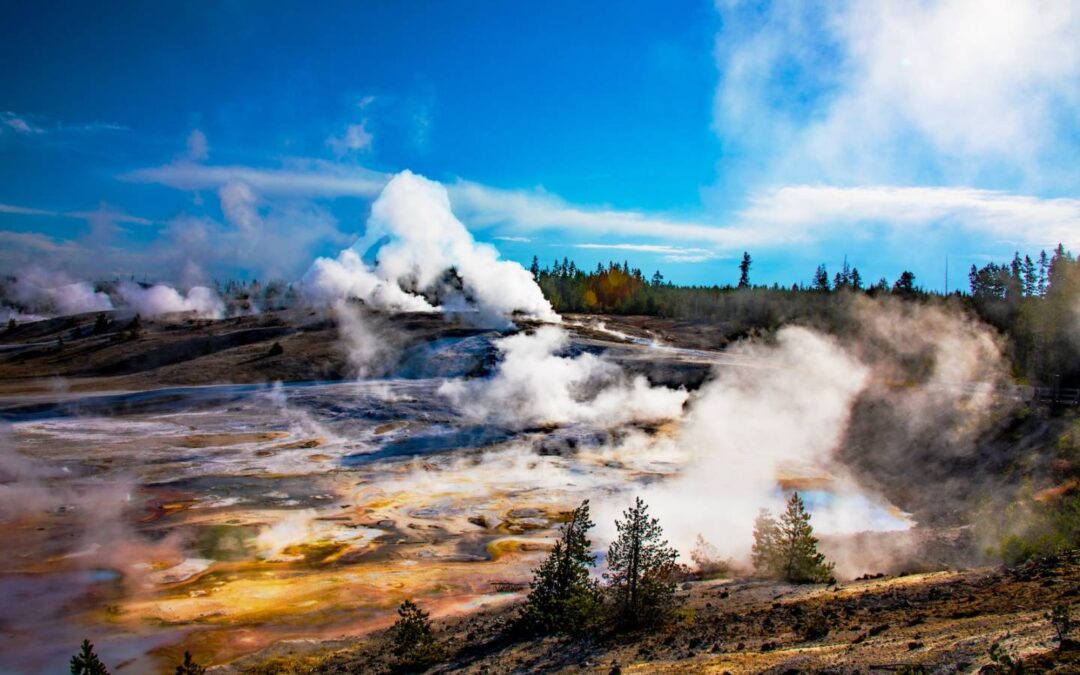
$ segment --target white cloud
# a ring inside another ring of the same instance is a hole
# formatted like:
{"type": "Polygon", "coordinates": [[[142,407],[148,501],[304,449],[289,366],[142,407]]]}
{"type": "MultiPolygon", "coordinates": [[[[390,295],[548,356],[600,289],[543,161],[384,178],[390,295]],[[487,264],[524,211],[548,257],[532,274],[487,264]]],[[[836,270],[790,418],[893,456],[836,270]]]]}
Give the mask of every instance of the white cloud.
{"type": "Polygon", "coordinates": [[[492,238],[496,240],[511,242],[514,243],[529,243],[532,241],[530,237],[512,236],[496,236],[492,238]]]}
{"type": "Polygon", "coordinates": [[[33,124],[24,117],[18,115],[9,111],[0,113],[0,122],[16,132],[25,135],[31,135],[42,134],[45,130],[33,124]]]}
{"type": "Polygon", "coordinates": [[[144,225],[154,225],[155,221],[113,209],[107,205],[103,205],[93,211],[63,211],[40,209],[7,204],[0,204],[0,213],[19,215],[68,218],[92,221],[107,219],[113,223],[144,225]]]}
{"type": "Polygon", "coordinates": [[[93,223],[96,221],[107,220],[113,223],[122,224],[145,225],[153,225],[156,221],[133,215],[114,209],[107,205],[103,204],[96,209],[91,211],[68,211],[55,214],[59,216],[87,220],[93,223]]]}
{"type": "Polygon", "coordinates": [[[49,236],[38,233],[26,232],[0,231],[0,243],[3,243],[3,249],[8,252],[13,251],[18,248],[47,253],[56,253],[62,249],[62,245],[49,236]]]}
{"type": "MultiPolygon", "coordinates": [[[[447,186],[454,212],[473,229],[494,229],[503,240],[523,240],[538,232],[558,232],[576,236],[636,237],[647,241],[688,242],[699,246],[681,247],[671,244],[600,242],[591,245],[608,247],[637,246],[636,250],[670,256],[669,261],[691,262],[750,247],[767,248],[809,243],[828,236],[850,233],[852,225],[863,226],[862,233],[871,234],[874,227],[887,228],[899,236],[918,236],[918,228],[944,228],[1001,242],[1044,247],[1061,242],[1080,249],[1080,199],[1044,198],[963,187],[934,187],[791,185],[759,191],[748,199],[747,206],[728,217],[725,225],[705,219],[682,219],[660,214],[570,204],[543,190],[505,190],[462,180],[447,186]]],[[[158,182],[184,189],[220,188],[231,183],[242,183],[263,194],[300,197],[375,196],[388,180],[385,174],[359,168],[309,160],[281,170],[181,163],[137,171],[127,176],[131,180],[158,182]]]]}
{"type": "Polygon", "coordinates": [[[884,226],[916,240],[926,228],[950,228],[1000,243],[1023,246],[1047,247],[1062,243],[1073,248],[1080,248],[1080,199],[1045,199],[986,190],[962,188],[906,187],[878,186],[850,188],[830,186],[789,186],[757,195],[739,217],[741,226],[747,229],[772,233],[769,238],[776,242],[811,240],[822,234],[833,231],[849,231],[853,225],[884,226]]]}
{"type": "Polygon", "coordinates": [[[193,129],[190,133],[187,139],[187,158],[192,161],[202,161],[207,159],[209,155],[208,148],[208,141],[206,135],[200,129],[193,129]]]}
{"type": "Polygon", "coordinates": [[[370,198],[377,196],[390,177],[385,174],[358,167],[347,167],[317,160],[292,161],[285,169],[269,169],[235,165],[208,166],[191,162],[179,162],[133,171],[119,177],[125,180],[146,183],[157,183],[184,190],[218,189],[229,183],[242,182],[265,195],[305,196],[314,197],[351,196],[370,198]]]}
{"type": "Polygon", "coordinates": [[[714,107],[715,126],[721,137],[739,144],[745,136],[755,148],[774,154],[771,181],[825,179],[834,182],[906,182],[926,175],[927,169],[966,183],[995,168],[1021,175],[1035,185],[1075,180],[1075,175],[1049,176],[1046,160],[1067,158],[1077,147],[1064,125],[1075,125],[1080,96],[1080,6],[1072,0],[1017,2],[1010,0],[882,0],[878,2],[841,2],[823,5],[777,1],[765,13],[734,3],[717,3],[724,27],[717,39],[717,57],[722,76],[714,107]]]}
{"type": "Polygon", "coordinates": [[[370,149],[374,137],[366,128],[367,120],[365,119],[358,124],[349,125],[341,136],[331,136],[327,138],[326,143],[333,151],[336,156],[340,158],[348,154],[370,149]]]}
{"type": "Polygon", "coordinates": [[[716,253],[707,249],[690,247],[679,247],[668,245],[662,245],[627,243],[583,243],[573,245],[574,248],[586,249],[617,250],[644,253],[660,254],[662,260],[669,262],[700,262],[717,257],[716,253]]]}
{"type": "Polygon", "coordinates": [[[248,184],[238,181],[224,184],[219,190],[219,195],[222,211],[227,221],[236,226],[246,234],[251,235],[257,232],[261,227],[262,222],[257,210],[257,196],[248,184]]]}
{"type": "Polygon", "coordinates": [[[708,242],[721,246],[735,246],[740,245],[733,231],[701,221],[683,220],[634,211],[586,207],[568,204],[556,196],[540,191],[518,191],[493,188],[465,181],[448,186],[455,211],[474,227],[498,227],[514,232],[564,231],[579,234],[605,234],[708,242]]]}
{"type": "Polygon", "coordinates": [[[0,213],[5,213],[19,215],[54,216],[59,215],[57,212],[14,205],[6,204],[0,204],[0,213]]]}
{"type": "MultiPolygon", "coordinates": [[[[68,132],[73,133],[93,133],[103,131],[128,131],[127,127],[120,124],[108,122],[94,122],[70,124],[53,120],[44,120],[39,116],[32,116],[37,122],[31,121],[31,116],[22,115],[11,111],[0,112],[0,125],[4,125],[20,135],[29,136],[68,132]],[[48,123],[48,127],[42,125],[43,121],[48,123]]],[[[4,130],[0,128],[0,134],[4,130]]]]}

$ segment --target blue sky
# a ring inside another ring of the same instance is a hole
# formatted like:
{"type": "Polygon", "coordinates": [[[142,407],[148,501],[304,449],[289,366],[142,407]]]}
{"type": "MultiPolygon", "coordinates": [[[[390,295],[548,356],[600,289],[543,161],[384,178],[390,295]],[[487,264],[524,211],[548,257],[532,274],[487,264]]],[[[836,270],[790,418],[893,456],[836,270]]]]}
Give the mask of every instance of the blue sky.
{"type": "Polygon", "coordinates": [[[124,274],[189,284],[229,276],[298,278],[316,255],[334,254],[362,231],[367,207],[389,175],[408,168],[447,185],[455,211],[477,236],[517,261],[571,257],[586,267],[615,257],[682,283],[733,283],[743,249],[755,256],[754,281],[806,282],[819,262],[837,269],[845,255],[870,279],[911,269],[925,286],[941,288],[946,256],[958,280],[968,265],[1057,245],[1080,246],[1080,7],[1067,0],[1035,4],[965,0],[808,3],[741,3],[704,3],[296,3],[4,3],[0,13],[0,180],[0,271],[11,274],[35,265],[81,279],[124,274]]]}

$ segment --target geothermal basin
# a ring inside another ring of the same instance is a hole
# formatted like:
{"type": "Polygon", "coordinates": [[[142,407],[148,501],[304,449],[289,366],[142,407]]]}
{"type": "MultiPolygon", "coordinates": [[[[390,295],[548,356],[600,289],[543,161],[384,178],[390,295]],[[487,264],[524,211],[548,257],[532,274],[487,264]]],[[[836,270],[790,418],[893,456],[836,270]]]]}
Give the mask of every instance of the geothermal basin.
{"type": "MultiPolygon", "coordinates": [[[[499,333],[480,333],[465,337],[443,338],[406,350],[386,377],[355,381],[182,387],[155,390],[11,396],[0,399],[3,453],[0,457],[0,533],[7,553],[0,562],[0,673],[61,672],[83,637],[91,639],[114,673],[170,672],[186,649],[204,663],[224,663],[287,638],[332,639],[390,625],[399,602],[412,597],[437,616],[516,599],[549,546],[564,513],[585,498],[593,500],[598,526],[594,543],[602,553],[610,518],[640,490],[678,478],[693,453],[678,443],[679,422],[574,418],[554,424],[523,423],[464,410],[447,391],[447,382],[483,383],[492,377],[499,333]]],[[[613,337],[607,342],[594,330],[588,338],[577,334],[563,352],[567,359],[598,353],[628,369],[640,360],[655,370],[656,346],[613,337]]],[[[756,367],[720,352],[663,348],[663,358],[684,370],[756,367]]],[[[838,498],[823,467],[792,466],[776,482],[811,486],[811,508],[838,498]]],[[[902,514],[878,499],[856,494],[866,530],[902,530],[911,525],[902,514]]]]}

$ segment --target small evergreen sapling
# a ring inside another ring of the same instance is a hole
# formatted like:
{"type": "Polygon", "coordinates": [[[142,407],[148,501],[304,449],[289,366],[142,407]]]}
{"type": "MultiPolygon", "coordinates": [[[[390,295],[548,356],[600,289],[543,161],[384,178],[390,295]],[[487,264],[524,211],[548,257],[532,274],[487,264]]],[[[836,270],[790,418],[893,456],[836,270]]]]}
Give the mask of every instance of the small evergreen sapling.
{"type": "Polygon", "coordinates": [[[443,659],[443,648],[434,635],[428,613],[410,600],[405,600],[398,608],[399,620],[393,625],[394,639],[394,652],[397,670],[423,670],[443,659]]]}
{"type": "Polygon", "coordinates": [[[777,577],[779,568],[779,526],[767,509],[761,509],[754,525],[754,543],[752,549],[752,560],[755,572],[758,576],[768,578],[777,577]]]}
{"type": "Polygon", "coordinates": [[[70,671],[71,675],[109,675],[109,672],[103,663],[94,651],[93,644],[86,639],[84,639],[79,653],[72,657],[70,664],[70,671]]]}
{"type": "Polygon", "coordinates": [[[793,583],[823,583],[831,581],[834,565],[826,561],[825,556],[818,551],[818,540],[814,537],[809,515],[800,496],[795,492],[788,501],[786,511],[777,522],[766,510],[762,510],[755,523],[754,542],[752,553],[755,570],[760,576],[781,579],[793,583]]]}
{"type": "Polygon", "coordinates": [[[561,536],[548,557],[535,572],[520,623],[521,628],[529,632],[545,634],[556,633],[578,633],[588,627],[597,617],[600,606],[600,597],[597,582],[590,577],[589,568],[595,566],[596,558],[592,553],[587,533],[594,525],[590,518],[588,499],[572,512],[570,518],[563,526],[561,536]]]}

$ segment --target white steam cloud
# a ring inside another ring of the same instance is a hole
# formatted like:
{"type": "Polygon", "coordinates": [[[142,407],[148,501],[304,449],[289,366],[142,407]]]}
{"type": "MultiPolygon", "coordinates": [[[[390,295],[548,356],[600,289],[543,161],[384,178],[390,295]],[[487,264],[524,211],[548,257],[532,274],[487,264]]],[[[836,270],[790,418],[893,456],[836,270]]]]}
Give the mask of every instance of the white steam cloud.
{"type": "Polygon", "coordinates": [[[501,339],[495,343],[503,358],[494,377],[482,380],[454,380],[444,383],[439,390],[461,410],[472,417],[494,420],[512,426],[584,422],[604,426],[615,426],[629,422],[652,422],[678,418],[688,395],[686,391],[651,386],[643,375],[630,378],[616,365],[594,354],[584,353],[573,357],[560,355],[569,345],[569,337],[565,330],[554,326],[543,326],[531,334],[522,333],[501,339]]]}
{"type": "Polygon", "coordinates": [[[557,321],[558,317],[529,273],[516,262],[501,260],[495,247],[476,242],[467,229],[452,213],[447,192],[444,186],[404,170],[389,182],[373,205],[364,236],[335,259],[319,258],[304,277],[303,284],[306,296],[318,303],[356,297],[377,308],[408,311],[432,311],[437,309],[430,298],[439,298],[447,309],[475,309],[484,317],[503,317],[520,312],[545,320],[557,321]],[[372,256],[375,264],[369,265],[364,261],[372,256]],[[455,271],[461,283],[451,275],[449,270],[455,271]]]}
{"type": "MultiPolygon", "coordinates": [[[[109,310],[113,308],[108,294],[96,292],[92,286],[85,282],[74,282],[62,274],[49,272],[40,269],[32,268],[17,277],[15,281],[6,288],[7,301],[26,312],[38,315],[66,315],[109,310]]],[[[8,313],[17,316],[24,314],[12,308],[8,313]]]]}
{"type": "MultiPolygon", "coordinates": [[[[804,492],[818,532],[830,534],[906,529],[912,522],[880,496],[875,487],[912,486],[941,456],[918,448],[929,435],[943,440],[950,453],[973,453],[978,436],[992,423],[992,407],[1002,403],[995,390],[1006,374],[999,344],[987,327],[940,308],[860,299],[851,308],[860,325],[858,334],[836,339],[803,327],[785,327],[777,333],[775,343],[745,342],[728,351],[754,364],[754,368],[724,367],[692,398],[675,436],[655,436],[646,447],[633,452],[676,458],[677,470],[659,472],[668,478],[637,489],[663,523],[669,539],[686,554],[699,534],[718,548],[720,555],[746,561],[750,549],[754,519],[759,509],[783,510],[783,486],[804,492]],[[877,468],[874,480],[856,479],[850,461],[877,468]],[[856,414],[874,434],[871,438],[854,437],[856,414]]],[[[882,557],[876,551],[841,548],[834,550],[841,575],[855,575],[882,557]]],[[[615,535],[609,526],[631,496],[622,492],[597,504],[601,539],[615,535]]]]}
{"type": "Polygon", "coordinates": [[[118,293],[132,310],[144,316],[154,316],[167,313],[186,312],[195,312],[200,318],[219,318],[224,315],[225,307],[224,303],[215,291],[207,287],[195,286],[189,289],[186,295],[169,286],[159,284],[146,288],[134,283],[126,282],[119,285],[118,293]]]}
{"type": "MultiPolygon", "coordinates": [[[[724,556],[744,557],[749,550],[754,519],[759,508],[770,507],[775,511],[781,505],[777,479],[789,474],[818,475],[826,474],[831,456],[840,444],[854,401],[868,380],[869,369],[842,349],[834,340],[803,328],[789,327],[778,332],[776,346],[746,343],[734,347],[732,351],[761,365],[757,368],[728,368],[717,371],[716,378],[697,393],[676,440],[662,439],[658,443],[676,442],[690,458],[678,477],[646,489],[645,498],[662,521],[671,540],[684,551],[689,551],[698,533],[718,546],[724,556]]],[[[613,514],[621,507],[611,506],[613,514]]]]}
{"type": "Polygon", "coordinates": [[[380,377],[386,374],[396,365],[401,346],[399,334],[387,327],[380,318],[352,305],[346,301],[337,301],[333,307],[334,313],[347,358],[354,375],[360,378],[380,377]]]}

